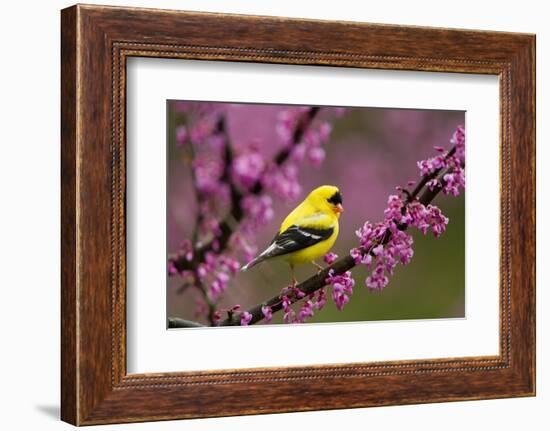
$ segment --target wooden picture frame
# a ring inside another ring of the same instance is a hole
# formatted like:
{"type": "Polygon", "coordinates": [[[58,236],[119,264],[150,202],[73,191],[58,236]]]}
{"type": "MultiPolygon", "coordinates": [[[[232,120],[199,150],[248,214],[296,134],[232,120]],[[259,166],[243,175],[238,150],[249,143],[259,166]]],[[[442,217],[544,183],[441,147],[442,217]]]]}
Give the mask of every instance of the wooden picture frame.
{"type": "Polygon", "coordinates": [[[61,41],[62,173],[62,309],[61,416],[64,421],[78,425],[330,409],[535,395],[535,35],[371,24],[78,5],[62,11],[61,41]],[[401,70],[454,72],[498,75],[500,84],[501,215],[500,224],[500,355],[494,356],[237,370],[144,374],[126,374],[125,189],[125,134],[126,60],[132,56],[312,65],[401,70]]]}

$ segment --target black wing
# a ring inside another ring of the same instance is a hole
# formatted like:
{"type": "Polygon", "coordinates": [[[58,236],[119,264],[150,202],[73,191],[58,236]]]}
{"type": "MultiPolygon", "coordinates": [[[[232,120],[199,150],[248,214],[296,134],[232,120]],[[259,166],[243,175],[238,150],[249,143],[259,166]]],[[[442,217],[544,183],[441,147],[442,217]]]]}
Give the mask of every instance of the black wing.
{"type": "Polygon", "coordinates": [[[292,225],[284,232],[276,235],[269,247],[259,256],[263,259],[282,255],[300,250],[312,246],[329,238],[334,233],[334,228],[332,227],[325,229],[307,227],[292,225]]]}

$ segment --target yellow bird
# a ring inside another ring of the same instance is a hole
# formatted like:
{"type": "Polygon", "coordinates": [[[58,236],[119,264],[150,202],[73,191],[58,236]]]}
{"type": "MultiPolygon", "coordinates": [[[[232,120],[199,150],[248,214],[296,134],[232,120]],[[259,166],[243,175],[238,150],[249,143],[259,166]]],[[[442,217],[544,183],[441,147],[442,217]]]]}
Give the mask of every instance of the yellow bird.
{"type": "Polygon", "coordinates": [[[326,254],[332,247],[339,233],[339,218],[343,210],[341,193],[336,186],[324,185],[313,190],[302,203],[297,206],[284,220],[278,232],[267,248],[241,269],[244,271],[264,261],[274,258],[282,258],[290,265],[293,285],[297,284],[294,272],[295,265],[310,262],[319,269],[324,269],[314,261],[326,254]]]}

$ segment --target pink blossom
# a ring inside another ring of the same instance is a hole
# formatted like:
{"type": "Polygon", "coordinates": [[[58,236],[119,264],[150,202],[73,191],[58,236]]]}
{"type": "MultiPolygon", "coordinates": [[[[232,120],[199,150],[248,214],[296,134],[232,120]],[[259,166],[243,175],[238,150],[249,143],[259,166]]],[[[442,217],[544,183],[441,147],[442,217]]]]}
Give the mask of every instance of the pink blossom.
{"type": "Polygon", "coordinates": [[[385,218],[390,221],[394,220],[398,223],[401,223],[404,216],[402,212],[402,207],[403,209],[404,203],[400,196],[394,195],[390,195],[388,199],[388,205],[384,212],[385,218]]]}
{"type": "Polygon", "coordinates": [[[317,310],[321,310],[325,305],[327,301],[325,288],[320,288],[317,293],[317,297],[315,303],[315,307],[317,310]]]}
{"type": "Polygon", "coordinates": [[[226,139],[224,135],[217,133],[219,134],[214,134],[207,137],[205,141],[208,146],[213,150],[219,152],[223,149],[226,143],[226,139]]]}
{"type": "Polygon", "coordinates": [[[448,173],[443,176],[443,180],[446,182],[442,190],[444,194],[451,194],[454,196],[458,196],[460,193],[460,188],[465,188],[465,184],[464,169],[459,169],[456,171],[448,173]]]}
{"type": "Polygon", "coordinates": [[[223,170],[223,166],[221,160],[208,159],[197,157],[193,164],[195,172],[195,179],[197,190],[203,194],[213,194],[218,190],[220,178],[223,170]]]}
{"type": "Polygon", "coordinates": [[[407,213],[409,216],[411,225],[419,229],[425,235],[430,226],[429,219],[429,213],[424,205],[417,201],[413,201],[407,205],[407,213]]]}
{"type": "Polygon", "coordinates": [[[305,301],[304,302],[300,309],[297,317],[295,321],[298,323],[303,323],[307,318],[312,317],[313,317],[314,313],[313,308],[313,302],[309,299],[305,301]]]}
{"type": "Polygon", "coordinates": [[[288,296],[284,295],[286,296],[282,296],[282,308],[284,312],[284,314],[283,319],[285,323],[291,323],[293,322],[295,317],[295,313],[293,309],[291,307],[291,302],[288,296]]]}
{"type": "Polygon", "coordinates": [[[332,131],[332,125],[328,122],[322,122],[319,126],[319,137],[321,141],[322,142],[326,142],[329,138],[332,131]]]}
{"type": "Polygon", "coordinates": [[[330,252],[326,254],[323,259],[326,264],[330,265],[335,262],[338,257],[338,255],[332,252],[330,252]]]}
{"type": "Polygon", "coordinates": [[[207,272],[206,265],[204,264],[199,264],[196,272],[199,279],[203,279],[207,276],[207,272]]]}
{"type": "Polygon", "coordinates": [[[188,239],[184,239],[180,245],[180,248],[177,253],[178,257],[182,257],[189,262],[192,261],[193,257],[193,247],[190,240],[188,239]]]}
{"type": "Polygon", "coordinates": [[[325,282],[332,285],[332,297],[335,304],[338,310],[343,310],[344,306],[349,302],[349,298],[353,292],[353,287],[355,283],[354,279],[351,276],[351,271],[348,271],[343,274],[335,275],[334,271],[335,270],[331,269],[325,282]]]}
{"type": "Polygon", "coordinates": [[[310,161],[315,167],[319,167],[321,165],[325,158],[326,154],[324,149],[320,147],[314,147],[309,150],[308,155],[310,161]]]}
{"type": "Polygon", "coordinates": [[[240,268],[240,264],[239,264],[238,260],[226,255],[222,255],[221,257],[220,255],[219,263],[222,268],[233,275],[237,274],[240,268]]]}
{"type": "Polygon", "coordinates": [[[212,319],[215,326],[218,326],[221,320],[221,314],[219,310],[215,310],[212,316],[212,319]]]}
{"type": "Polygon", "coordinates": [[[362,253],[360,248],[354,248],[350,250],[350,254],[352,258],[353,258],[356,265],[360,264],[361,262],[362,257],[362,253]]]}
{"type": "Polygon", "coordinates": [[[258,150],[248,151],[236,158],[233,163],[232,170],[233,178],[236,184],[245,189],[249,189],[254,186],[261,176],[264,170],[266,165],[262,155],[258,150]]]}
{"type": "Polygon", "coordinates": [[[387,227],[384,223],[379,223],[375,225],[367,221],[363,226],[356,231],[356,235],[360,238],[360,245],[366,249],[369,249],[374,242],[382,239],[386,233],[387,227]]]}
{"type": "Polygon", "coordinates": [[[241,227],[244,232],[250,234],[254,233],[258,228],[268,223],[273,218],[274,214],[272,198],[270,196],[263,194],[258,196],[250,194],[243,198],[241,202],[241,206],[244,212],[245,216],[241,227]]]}
{"type": "Polygon", "coordinates": [[[430,222],[432,231],[437,238],[444,232],[449,221],[449,219],[445,217],[441,211],[438,207],[432,205],[428,205],[427,209],[428,209],[430,216],[430,222]]]}
{"type": "Polygon", "coordinates": [[[241,313],[240,321],[240,325],[243,326],[248,326],[253,317],[252,314],[246,311],[245,311],[241,313]]]}
{"type": "Polygon", "coordinates": [[[176,128],[175,135],[177,145],[180,146],[184,145],[187,139],[187,128],[183,125],[181,125],[176,128]]]}
{"type": "Polygon", "coordinates": [[[173,261],[171,260],[169,260],[168,263],[168,275],[172,276],[177,274],[178,272],[178,271],[173,261]]]}
{"type": "Polygon", "coordinates": [[[417,162],[417,164],[420,170],[420,175],[423,176],[431,174],[440,169],[446,167],[445,157],[446,156],[442,154],[437,156],[424,160],[417,162]]]}
{"type": "Polygon", "coordinates": [[[292,137],[297,120],[296,112],[289,110],[284,110],[279,113],[278,117],[278,121],[276,126],[276,130],[279,136],[285,143],[289,143],[292,137]]]}
{"type": "Polygon", "coordinates": [[[461,162],[465,162],[465,130],[463,126],[459,126],[454,133],[450,141],[452,145],[456,145],[456,155],[461,162]]]}
{"type": "Polygon", "coordinates": [[[435,188],[440,186],[440,182],[436,179],[431,179],[433,180],[429,180],[426,184],[426,188],[427,186],[430,191],[436,190],[435,189],[435,188]]]}
{"type": "Polygon", "coordinates": [[[253,259],[257,253],[258,249],[253,243],[248,240],[244,232],[250,232],[254,229],[249,229],[242,226],[242,232],[237,232],[233,233],[229,242],[231,250],[232,248],[235,252],[239,252],[242,256],[243,260],[247,262],[253,259]]]}
{"type": "Polygon", "coordinates": [[[307,148],[306,144],[302,143],[298,144],[293,147],[291,156],[293,161],[297,163],[302,163],[305,158],[307,150],[307,148]]]}
{"type": "Polygon", "coordinates": [[[298,170],[295,165],[288,163],[280,167],[272,167],[263,177],[262,181],[267,190],[268,190],[278,197],[286,201],[293,201],[297,198],[301,191],[301,187],[298,181],[298,170]]]}
{"type": "Polygon", "coordinates": [[[314,147],[320,146],[321,142],[319,134],[315,129],[310,128],[305,131],[303,138],[307,146],[314,147]]]}
{"type": "Polygon", "coordinates": [[[379,263],[371,275],[366,278],[366,284],[369,290],[380,290],[384,288],[388,284],[389,280],[385,273],[385,269],[383,265],[379,263]]]}
{"type": "Polygon", "coordinates": [[[263,313],[265,322],[268,323],[271,321],[273,316],[271,307],[266,305],[265,305],[261,307],[262,313],[263,313]]]}
{"type": "Polygon", "coordinates": [[[189,136],[193,144],[199,144],[201,143],[214,132],[215,127],[217,119],[217,116],[206,115],[196,119],[193,124],[189,131],[189,136]]]}

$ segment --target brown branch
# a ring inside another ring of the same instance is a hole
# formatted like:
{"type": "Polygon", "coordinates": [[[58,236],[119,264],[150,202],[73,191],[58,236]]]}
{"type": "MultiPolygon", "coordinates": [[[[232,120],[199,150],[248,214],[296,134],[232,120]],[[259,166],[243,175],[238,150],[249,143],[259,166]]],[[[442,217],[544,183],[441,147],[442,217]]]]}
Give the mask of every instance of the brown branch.
{"type": "MultiPolygon", "coordinates": [[[[296,286],[297,290],[303,292],[305,296],[297,297],[294,292],[288,295],[290,302],[294,303],[328,285],[325,281],[328,276],[330,269],[334,270],[334,274],[341,274],[351,269],[356,266],[355,260],[352,256],[348,255],[334,262],[334,263],[317,274],[304,281],[296,286]]],[[[410,192],[408,201],[411,202],[416,199],[424,205],[430,204],[447,183],[443,178],[445,173],[441,175],[437,186],[432,189],[424,187],[428,181],[434,178],[443,170],[439,169],[435,175],[431,174],[424,176],[421,181],[423,187],[416,187],[412,194],[410,192]],[[426,180],[424,182],[425,177],[431,177],[426,180]],[[419,195],[423,188],[425,190],[419,195]]],[[[247,310],[252,316],[249,325],[254,324],[264,319],[262,307],[268,305],[274,313],[282,309],[282,304],[281,295],[279,294],[247,310]]],[[[236,313],[220,323],[220,326],[236,326],[240,325],[240,313],[236,313]]],[[[385,235],[379,244],[385,245],[391,240],[391,233],[385,235]]],[[[408,224],[400,224],[397,229],[404,231],[408,228],[408,224]]],[[[454,146],[448,154],[448,158],[457,150],[454,146]]],[[[365,250],[364,253],[371,253],[373,252],[365,250]]]]}
{"type": "MultiPolygon", "coordinates": [[[[233,225],[240,222],[244,216],[241,205],[243,195],[233,183],[230,177],[230,169],[232,161],[232,153],[230,144],[226,136],[225,168],[221,179],[225,181],[230,185],[231,203],[228,217],[221,222],[219,226],[221,233],[217,238],[219,252],[225,250],[233,232],[233,225]]],[[[291,145],[283,149],[275,156],[274,161],[275,165],[280,166],[290,157],[293,147],[300,143],[306,131],[313,121],[320,109],[319,107],[312,107],[301,117],[294,131],[291,145]]],[[[213,240],[193,250],[193,258],[190,262],[183,257],[174,259],[173,262],[178,271],[189,270],[196,268],[199,263],[204,261],[207,253],[213,250],[215,241],[213,240]]],[[[258,195],[263,191],[263,185],[261,180],[258,180],[249,192],[258,195]]],[[[225,124],[223,122],[221,132],[226,133],[225,124]]]]}
{"type": "Polygon", "coordinates": [[[205,326],[197,322],[184,319],[175,317],[168,317],[167,322],[168,329],[169,328],[180,328],[199,327],[203,327],[205,326]]]}

